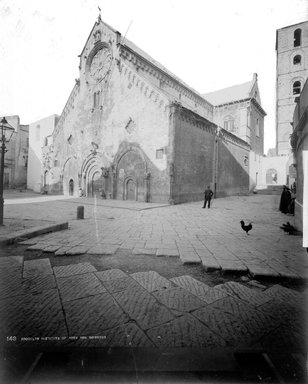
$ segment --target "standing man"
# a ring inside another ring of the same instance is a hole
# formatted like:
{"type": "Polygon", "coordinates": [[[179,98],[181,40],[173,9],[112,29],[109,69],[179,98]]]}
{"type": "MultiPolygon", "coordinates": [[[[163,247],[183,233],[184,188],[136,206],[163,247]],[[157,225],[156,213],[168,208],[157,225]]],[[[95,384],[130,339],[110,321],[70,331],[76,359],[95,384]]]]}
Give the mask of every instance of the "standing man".
{"type": "Polygon", "coordinates": [[[204,204],[203,208],[206,208],[206,204],[208,203],[208,208],[210,208],[210,204],[212,196],[213,196],[213,192],[210,188],[210,186],[208,186],[204,193],[204,204]]]}

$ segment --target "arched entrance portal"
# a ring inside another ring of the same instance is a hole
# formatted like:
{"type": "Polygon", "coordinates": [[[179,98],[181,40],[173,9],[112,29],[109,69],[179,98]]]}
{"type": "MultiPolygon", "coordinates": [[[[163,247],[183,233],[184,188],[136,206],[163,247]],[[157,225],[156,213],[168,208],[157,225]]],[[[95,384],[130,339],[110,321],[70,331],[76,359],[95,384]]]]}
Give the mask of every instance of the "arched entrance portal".
{"type": "Polygon", "coordinates": [[[137,190],[137,186],[134,180],[130,178],[130,179],[127,180],[125,184],[125,199],[128,200],[136,200],[137,195],[138,197],[137,190]]]}
{"type": "Polygon", "coordinates": [[[102,197],[102,191],[108,197],[111,193],[111,186],[109,170],[110,163],[107,158],[103,153],[95,152],[87,156],[82,165],[80,175],[81,176],[80,185],[84,193],[89,197],[102,197]]]}
{"type": "Polygon", "coordinates": [[[74,194],[74,183],[73,179],[70,179],[69,182],[69,196],[73,196],[74,194]]]}
{"type": "Polygon", "coordinates": [[[102,192],[103,190],[105,194],[105,181],[103,175],[102,177],[102,172],[95,172],[93,175],[92,179],[92,183],[90,184],[89,185],[88,195],[91,196],[101,197],[102,196],[102,192]]]}
{"type": "Polygon", "coordinates": [[[148,201],[148,189],[146,176],[147,172],[147,166],[145,161],[141,155],[140,150],[136,150],[133,148],[127,150],[119,156],[116,165],[116,177],[115,186],[116,190],[115,197],[120,200],[127,200],[148,201]]]}

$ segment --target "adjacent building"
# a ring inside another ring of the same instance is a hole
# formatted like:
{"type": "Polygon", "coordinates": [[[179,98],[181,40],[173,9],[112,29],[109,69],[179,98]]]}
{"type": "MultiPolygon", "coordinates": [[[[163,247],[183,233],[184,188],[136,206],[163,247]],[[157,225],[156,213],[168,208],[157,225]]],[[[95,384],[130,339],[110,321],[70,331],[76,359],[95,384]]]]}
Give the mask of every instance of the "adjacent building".
{"type": "Polygon", "coordinates": [[[308,169],[308,79],[303,88],[300,96],[297,100],[296,106],[293,117],[293,124],[294,130],[291,136],[291,144],[294,156],[296,172],[296,190],[295,213],[295,224],[298,229],[304,232],[304,234],[306,241],[306,248],[308,245],[308,169]]]}
{"type": "Polygon", "coordinates": [[[214,106],[213,115],[213,119],[214,123],[240,138],[248,144],[250,148],[249,155],[249,173],[250,179],[249,190],[253,189],[261,180],[261,174],[262,162],[264,151],[264,118],[266,114],[261,105],[261,101],[258,83],[258,77],[255,72],[251,81],[240,84],[202,95],[207,100],[214,106]]]}
{"type": "Polygon", "coordinates": [[[29,127],[29,152],[27,174],[27,188],[32,190],[36,192],[41,192],[44,187],[50,184],[49,180],[50,176],[49,174],[45,174],[42,172],[43,166],[48,160],[44,152],[44,148],[52,144],[52,134],[59,118],[59,115],[51,115],[51,116],[44,118],[30,124],[29,127]]]}
{"type": "Polygon", "coordinates": [[[27,182],[27,168],[28,160],[29,138],[29,126],[27,125],[20,124],[20,119],[18,115],[14,115],[10,116],[5,116],[8,123],[16,130],[12,137],[9,143],[6,144],[6,151],[4,165],[4,189],[10,189],[17,188],[22,189],[26,188],[27,182]]]}
{"type": "Polygon", "coordinates": [[[276,48],[277,58],[276,81],[276,145],[277,155],[290,155],[290,136],[292,132],[292,128],[293,114],[296,103],[296,98],[300,95],[304,84],[308,76],[308,21],[299,23],[276,30],[276,48]]]}

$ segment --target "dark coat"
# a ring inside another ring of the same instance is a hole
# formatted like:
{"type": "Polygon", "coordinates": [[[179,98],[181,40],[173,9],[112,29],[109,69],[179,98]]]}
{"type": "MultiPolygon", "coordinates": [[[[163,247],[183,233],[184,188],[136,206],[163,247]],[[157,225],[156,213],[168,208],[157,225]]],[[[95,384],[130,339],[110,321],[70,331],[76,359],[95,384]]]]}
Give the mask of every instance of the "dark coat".
{"type": "Polygon", "coordinates": [[[289,210],[288,208],[291,201],[291,195],[290,191],[286,188],[284,188],[282,193],[281,196],[279,209],[282,213],[286,213],[285,214],[289,212],[289,210]]]}
{"type": "Polygon", "coordinates": [[[213,191],[211,189],[207,189],[206,191],[205,189],[204,196],[205,200],[207,200],[211,199],[213,195],[213,191]]]}

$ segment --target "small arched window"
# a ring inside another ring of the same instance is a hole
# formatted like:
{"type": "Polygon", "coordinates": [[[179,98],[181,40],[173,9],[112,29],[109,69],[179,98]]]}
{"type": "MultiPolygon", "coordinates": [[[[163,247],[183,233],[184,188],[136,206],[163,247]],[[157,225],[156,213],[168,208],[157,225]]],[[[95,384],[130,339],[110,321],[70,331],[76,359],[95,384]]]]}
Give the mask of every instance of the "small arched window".
{"type": "Polygon", "coordinates": [[[293,95],[299,95],[301,91],[301,85],[300,81],[295,81],[293,84],[293,95]]]}
{"type": "Polygon", "coordinates": [[[300,65],[301,63],[301,56],[300,55],[296,55],[293,59],[293,64],[296,65],[300,65]]]}
{"type": "Polygon", "coordinates": [[[294,47],[300,46],[301,44],[301,29],[296,29],[294,32],[294,47]]]}

